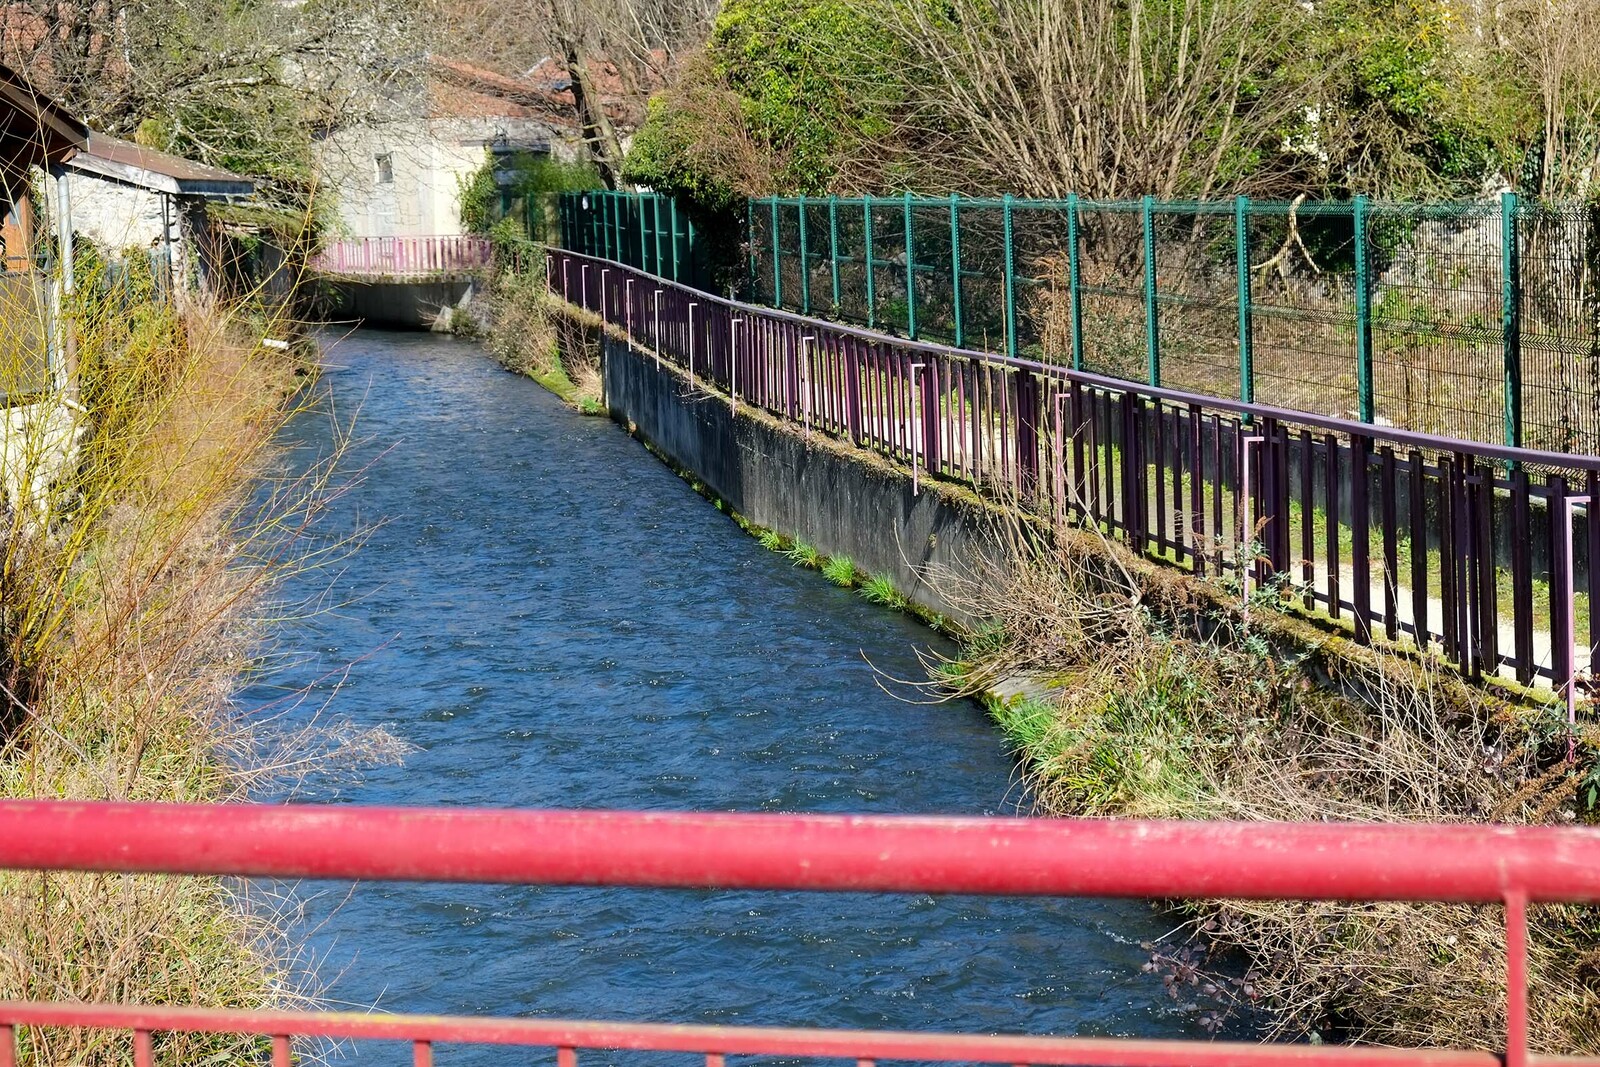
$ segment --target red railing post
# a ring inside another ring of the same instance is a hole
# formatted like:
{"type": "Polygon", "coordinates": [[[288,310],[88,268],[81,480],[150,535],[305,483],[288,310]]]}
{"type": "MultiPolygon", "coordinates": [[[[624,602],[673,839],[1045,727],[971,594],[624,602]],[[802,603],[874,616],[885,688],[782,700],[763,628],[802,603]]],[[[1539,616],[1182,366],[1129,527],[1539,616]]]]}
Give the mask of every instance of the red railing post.
{"type": "Polygon", "coordinates": [[[1511,889],[1505,895],[1506,948],[1507,960],[1506,999],[1507,1032],[1505,1058],[1505,1067],[1527,1067],[1529,1027],[1527,989],[1527,893],[1520,889],[1511,889]]]}

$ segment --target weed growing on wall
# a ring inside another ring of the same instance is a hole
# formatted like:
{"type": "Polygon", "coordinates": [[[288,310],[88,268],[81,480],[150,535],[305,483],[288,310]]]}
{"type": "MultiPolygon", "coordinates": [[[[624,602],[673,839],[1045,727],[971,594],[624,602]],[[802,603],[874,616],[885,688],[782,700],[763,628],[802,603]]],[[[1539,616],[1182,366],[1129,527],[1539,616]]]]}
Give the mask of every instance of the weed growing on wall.
{"type": "Polygon", "coordinates": [[[822,572],[824,577],[833,584],[848,589],[856,583],[856,569],[852,560],[847,556],[840,555],[829,558],[822,566],[822,572]]]}

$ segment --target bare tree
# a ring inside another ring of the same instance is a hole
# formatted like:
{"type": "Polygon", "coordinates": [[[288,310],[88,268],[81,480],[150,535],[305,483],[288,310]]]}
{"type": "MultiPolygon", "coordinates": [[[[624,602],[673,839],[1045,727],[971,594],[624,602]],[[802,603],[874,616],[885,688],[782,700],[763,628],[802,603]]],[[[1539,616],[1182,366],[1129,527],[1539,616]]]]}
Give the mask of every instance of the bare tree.
{"type": "Polygon", "coordinates": [[[227,0],[196,0],[176,4],[159,0],[13,0],[0,8],[0,58],[98,129],[229,166],[297,182],[309,176],[305,163],[314,129],[361,119],[385,98],[383,88],[416,52],[416,20],[401,0],[330,0],[314,5],[240,4],[227,0]]]}
{"type": "MultiPolygon", "coordinates": [[[[1238,161],[1253,154],[1282,152],[1288,131],[1305,129],[1314,103],[1280,74],[1308,13],[1294,0],[997,0],[952,0],[936,5],[890,0],[855,0],[864,15],[889,28],[914,67],[906,81],[920,91],[904,113],[905,137],[921,143],[928,184],[949,188],[1002,188],[1033,196],[1060,197],[1070,192],[1103,199],[1136,195],[1207,196],[1225,186],[1250,191],[1250,179],[1234,182],[1238,161]]],[[[1314,143],[1304,146],[1307,165],[1317,165],[1314,143]]]]}
{"type": "Polygon", "coordinates": [[[1587,195],[1600,175],[1600,0],[1521,0],[1500,10],[1496,36],[1504,52],[1508,53],[1539,103],[1542,122],[1540,133],[1538,191],[1548,198],[1563,199],[1587,195]]]}
{"type": "Polygon", "coordinates": [[[591,158],[608,187],[621,184],[624,136],[643,122],[645,102],[651,92],[662,86],[683,55],[705,39],[717,6],[716,0],[537,0],[531,5],[509,5],[500,0],[438,0],[433,11],[446,49],[507,73],[525,73],[547,58],[562,65],[569,83],[574,115],[591,158]]]}

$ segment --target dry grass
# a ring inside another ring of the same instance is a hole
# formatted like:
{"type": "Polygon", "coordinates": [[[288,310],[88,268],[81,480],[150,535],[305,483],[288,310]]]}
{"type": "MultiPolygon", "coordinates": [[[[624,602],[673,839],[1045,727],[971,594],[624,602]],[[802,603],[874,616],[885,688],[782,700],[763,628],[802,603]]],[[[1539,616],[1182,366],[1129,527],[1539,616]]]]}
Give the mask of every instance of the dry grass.
{"type": "MultiPolygon", "coordinates": [[[[1516,715],[1463,700],[1425,665],[1400,685],[1393,674],[1362,673],[1344,680],[1344,696],[1313,687],[1293,661],[1229,619],[1210,618],[1211,638],[1197,639],[1193,622],[1152,607],[1113,549],[1065,537],[1057,549],[1017,525],[1005,565],[981,576],[952,577],[964,610],[982,620],[960,660],[929,662],[933,682],[948,693],[1010,693],[988,704],[1026,764],[1039,806],[1052,814],[1289,820],[1560,822],[1573,820],[1577,785],[1593,757],[1567,766],[1562,728],[1538,712],[1516,715]]],[[[1211,902],[1198,906],[1189,931],[1245,953],[1252,965],[1249,987],[1267,1009],[1276,1033],[1409,1046],[1502,1047],[1504,1035],[1504,939],[1501,909],[1438,905],[1211,902]]],[[[1532,913],[1533,1045],[1545,1052],[1600,1052],[1600,914],[1594,909],[1542,907],[1532,913]]]]}
{"type": "Polygon", "coordinates": [[[497,277],[490,291],[490,324],[486,343],[490,350],[507,370],[530,377],[586,413],[599,412],[602,389],[598,340],[572,320],[551,310],[553,299],[543,285],[543,261],[526,264],[521,272],[506,272],[497,277]]]}
{"type": "MultiPolygon", "coordinates": [[[[281,579],[349,551],[306,537],[309,527],[338,494],[333,455],[303,476],[276,478],[275,435],[295,409],[298,378],[289,354],[266,346],[229,309],[190,302],[182,313],[142,295],[87,286],[73,306],[79,366],[77,402],[56,393],[10,425],[3,557],[0,567],[0,662],[8,711],[0,741],[0,796],[202,802],[239,801],[264,782],[302,773],[321,759],[386,759],[397,754],[392,739],[332,726],[287,727],[237,707],[231,698],[256,662],[269,621],[296,607],[274,600],[281,579]]],[[[308,995],[307,976],[283,941],[275,905],[244,899],[239,888],[217,879],[0,872],[0,997],[261,1007],[290,1004],[308,995]]],[[[126,1063],[127,1039],[101,1033],[32,1031],[23,1038],[24,1063],[126,1063]]],[[[251,1038],[164,1034],[157,1039],[164,1062],[220,1062],[259,1054],[251,1038]]]]}

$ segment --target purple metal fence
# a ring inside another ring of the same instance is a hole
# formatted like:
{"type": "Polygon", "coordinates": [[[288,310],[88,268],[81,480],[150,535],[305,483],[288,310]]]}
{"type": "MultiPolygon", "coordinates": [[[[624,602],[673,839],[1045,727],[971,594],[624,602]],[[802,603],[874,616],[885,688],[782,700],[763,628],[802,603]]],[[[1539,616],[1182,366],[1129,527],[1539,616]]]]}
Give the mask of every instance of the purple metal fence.
{"type": "Polygon", "coordinates": [[[1587,501],[1600,499],[1600,458],[1489,445],[1151,387],[1040,363],[908,340],[709,295],[612,262],[551,248],[547,276],[553,293],[596,313],[737,404],[747,403],[911,465],[918,474],[954,479],[1061,521],[1094,524],[1143,554],[1209,577],[1227,576],[1246,588],[1271,584],[1300,608],[1347,622],[1362,645],[1377,636],[1434,653],[1475,679],[1489,675],[1572,690],[1600,642],[1600,565],[1600,523],[1588,521],[1587,501]]]}

